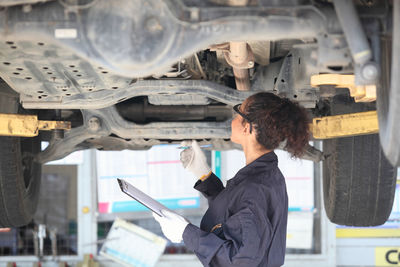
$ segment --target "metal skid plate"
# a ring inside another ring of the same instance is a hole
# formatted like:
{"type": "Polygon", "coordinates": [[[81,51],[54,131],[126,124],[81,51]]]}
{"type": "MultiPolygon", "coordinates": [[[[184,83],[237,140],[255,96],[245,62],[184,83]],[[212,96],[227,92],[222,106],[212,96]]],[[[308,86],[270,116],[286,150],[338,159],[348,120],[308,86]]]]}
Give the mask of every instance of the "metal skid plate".
{"type": "MultiPolygon", "coordinates": [[[[287,7],[263,6],[251,6],[238,8],[211,6],[185,6],[182,1],[134,0],[98,0],[82,8],[75,6],[68,6],[65,2],[55,1],[33,5],[28,11],[16,5],[0,10],[0,16],[7,19],[0,21],[0,73],[2,78],[21,95],[25,108],[70,108],[73,101],[81,101],[75,108],[92,108],[93,104],[87,107],[84,103],[99,100],[98,95],[111,97],[117,101],[125,97],[132,85],[137,79],[166,73],[176,62],[212,45],[232,40],[258,40],[305,39],[314,40],[320,38],[322,33],[338,32],[340,29],[332,8],[319,9],[311,5],[303,5],[287,7]]],[[[107,105],[116,104],[111,100],[107,105]]]]}
{"type": "Polygon", "coordinates": [[[132,79],[113,74],[101,67],[89,63],[64,47],[43,41],[35,43],[31,41],[8,41],[13,38],[5,38],[6,42],[0,42],[0,72],[4,80],[15,90],[21,94],[21,98],[28,98],[32,101],[40,103],[51,102],[56,102],[61,103],[64,98],[99,91],[112,91],[122,88],[128,87],[132,79]]]}

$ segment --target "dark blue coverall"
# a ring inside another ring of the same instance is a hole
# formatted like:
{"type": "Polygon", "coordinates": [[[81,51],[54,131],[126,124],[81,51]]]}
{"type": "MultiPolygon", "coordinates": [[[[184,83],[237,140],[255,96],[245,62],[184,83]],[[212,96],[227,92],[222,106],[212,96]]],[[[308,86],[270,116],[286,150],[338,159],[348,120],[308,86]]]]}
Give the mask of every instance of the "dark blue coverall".
{"type": "Polygon", "coordinates": [[[254,266],[277,267],[284,264],[288,207],[288,201],[285,180],[277,165],[278,161],[275,152],[270,152],[260,157],[243,168],[231,179],[227,183],[225,189],[219,178],[213,174],[203,182],[199,180],[194,187],[208,199],[209,207],[202,219],[200,228],[191,224],[186,227],[183,234],[183,240],[187,248],[195,253],[204,266],[235,266],[250,267],[254,266]]]}

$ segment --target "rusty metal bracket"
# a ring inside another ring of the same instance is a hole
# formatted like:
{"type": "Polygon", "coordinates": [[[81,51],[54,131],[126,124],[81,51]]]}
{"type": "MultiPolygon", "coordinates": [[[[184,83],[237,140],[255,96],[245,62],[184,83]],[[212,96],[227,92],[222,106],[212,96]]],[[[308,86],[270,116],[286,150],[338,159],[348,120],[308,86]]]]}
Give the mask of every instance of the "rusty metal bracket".
{"type": "Polygon", "coordinates": [[[361,135],[378,133],[379,131],[378,120],[376,111],[370,111],[364,112],[347,114],[332,116],[322,117],[313,119],[313,123],[310,126],[311,131],[315,139],[326,139],[342,137],[361,135]]]}
{"type": "Polygon", "coordinates": [[[10,136],[29,137],[33,137],[38,135],[40,130],[47,130],[45,131],[54,130],[71,130],[71,123],[66,121],[42,121],[38,119],[36,115],[5,114],[0,114],[0,136],[10,136]]]}
{"type": "Polygon", "coordinates": [[[355,75],[331,74],[320,74],[318,75],[312,75],[311,78],[310,83],[312,87],[318,87],[322,85],[333,85],[338,88],[349,88],[350,94],[355,100],[355,102],[371,102],[376,100],[376,85],[367,85],[359,86],[355,85],[355,75]]]}

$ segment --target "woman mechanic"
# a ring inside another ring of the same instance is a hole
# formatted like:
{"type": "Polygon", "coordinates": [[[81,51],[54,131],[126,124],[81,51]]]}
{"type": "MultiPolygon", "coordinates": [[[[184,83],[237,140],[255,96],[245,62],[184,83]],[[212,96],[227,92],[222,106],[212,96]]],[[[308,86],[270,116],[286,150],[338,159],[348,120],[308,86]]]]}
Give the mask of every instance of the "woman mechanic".
{"type": "Polygon", "coordinates": [[[262,92],[251,96],[242,103],[233,107],[237,114],[232,122],[231,141],[242,146],[246,160],[246,166],[239,170],[237,174],[228,181],[225,188],[218,177],[213,174],[206,162],[206,158],[196,141],[186,141],[181,145],[190,147],[181,152],[181,160],[184,167],[192,172],[199,179],[193,187],[202,193],[208,200],[209,207],[202,219],[200,227],[193,225],[180,216],[166,211],[166,217],[154,216],[161,226],[165,236],[174,242],[179,242],[183,239],[186,247],[195,253],[204,266],[269,266],[274,267],[283,265],[286,245],[286,235],[288,208],[288,201],[286,187],[284,178],[278,167],[278,160],[274,151],[281,143],[285,141],[285,149],[294,157],[301,156],[309,140],[308,120],[306,110],[298,104],[287,99],[283,99],[271,93],[262,92]]]}

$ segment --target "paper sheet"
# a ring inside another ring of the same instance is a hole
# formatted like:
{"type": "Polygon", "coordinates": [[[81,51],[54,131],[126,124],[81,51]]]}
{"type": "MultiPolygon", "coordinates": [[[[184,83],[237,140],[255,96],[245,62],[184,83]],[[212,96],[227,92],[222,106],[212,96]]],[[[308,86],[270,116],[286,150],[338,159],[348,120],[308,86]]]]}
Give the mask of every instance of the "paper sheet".
{"type": "Polygon", "coordinates": [[[159,258],[164,252],[167,240],[152,233],[140,227],[126,221],[117,218],[114,222],[107,236],[107,238],[100,251],[100,255],[101,255],[126,266],[143,267],[153,267],[157,262],[159,258]]]}

